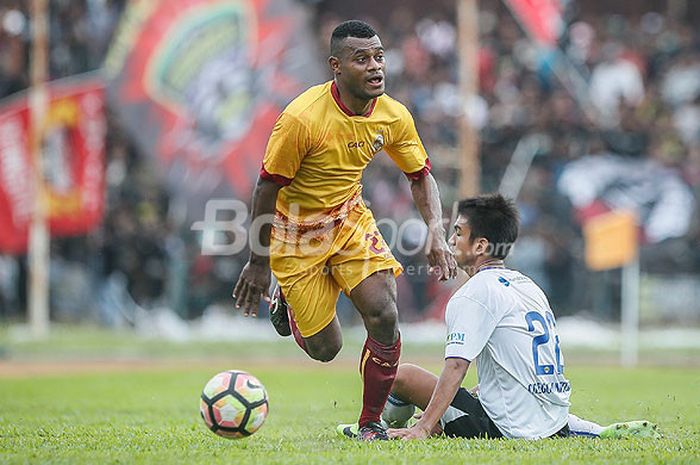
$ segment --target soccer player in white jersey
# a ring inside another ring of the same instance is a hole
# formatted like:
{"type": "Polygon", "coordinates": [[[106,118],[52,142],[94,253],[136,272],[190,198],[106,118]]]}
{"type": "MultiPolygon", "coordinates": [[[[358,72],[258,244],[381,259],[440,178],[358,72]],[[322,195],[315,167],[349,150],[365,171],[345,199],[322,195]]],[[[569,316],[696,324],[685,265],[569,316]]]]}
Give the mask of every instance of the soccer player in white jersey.
{"type": "MultiPolygon", "coordinates": [[[[445,365],[420,420],[411,428],[391,431],[394,437],[422,439],[430,436],[443,420],[445,433],[449,435],[524,438],[536,439],[569,433],[568,423],[570,384],[564,375],[564,361],[560,349],[554,316],[544,293],[532,280],[518,272],[505,268],[504,261],[518,235],[518,214],[513,204],[497,194],[465,200],[459,203],[458,216],[449,243],[453,249],[459,266],[471,277],[449,300],[445,316],[448,332],[445,351],[445,365]],[[479,400],[460,388],[471,362],[476,362],[479,382],[479,400]]],[[[416,366],[406,369],[408,377],[433,377],[416,366]]],[[[400,380],[392,389],[398,397],[415,404],[418,399],[404,398],[400,380]]]]}
{"type": "MultiPolygon", "coordinates": [[[[389,429],[390,438],[423,439],[443,432],[448,436],[471,438],[477,437],[538,439],[556,436],[622,437],[626,436],[657,437],[656,425],[646,421],[619,423],[604,427],[569,414],[571,386],[564,374],[564,358],[560,348],[555,318],[545,294],[531,279],[517,271],[506,268],[504,262],[518,234],[518,212],[512,202],[497,194],[466,199],[459,203],[457,219],[449,242],[458,264],[469,276],[469,280],[451,297],[446,310],[447,333],[444,368],[439,378],[418,366],[401,364],[382,417],[391,426],[406,424],[416,405],[425,412],[411,428],[389,429]],[[479,385],[471,393],[461,387],[470,364],[476,362],[479,385]]],[[[352,437],[356,425],[340,425],[337,432],[352,437]]]]}

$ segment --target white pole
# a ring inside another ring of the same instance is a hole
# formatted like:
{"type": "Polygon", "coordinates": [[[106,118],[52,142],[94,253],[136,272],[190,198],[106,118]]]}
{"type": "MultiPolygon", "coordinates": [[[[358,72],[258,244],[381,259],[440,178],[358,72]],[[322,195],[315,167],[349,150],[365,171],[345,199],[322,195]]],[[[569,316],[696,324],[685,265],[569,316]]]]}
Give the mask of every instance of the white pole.
{"type": "Polygon", "coordinates": [[[42,126],[47,108],[48,97],[45,83],[47,79],[48,58],[47,49],[48,24],[47,17],[47,0],[32,0],[31,7],[32,23],[31,78],[30,101],[30,147],[34,162],[34,204],[32,220],[30,228],[28,250],[29,256],[28,307],[30,329],[34,337],[41,338],[48,336],[49,326],[49,291],[48,284],[49,262],[49,234],[46,222],[46,204],[44,184],[42,150],[42,126]]]}
{"type": "Polygon", "coordinates": [[[621,327],[622,336],[621,353],[621,364],[626,367],[632,367],[637,365],[638,361],[639,308],[640,278],[640,268],[638,255],[633,260],[622,268],[622,304],[621,327]]]}
{"type": "Polygon", "coordinates": [[[516,147],[509,163],[501,180],[499,191],[503,195],[512,199],[517,199],[533,161],[541,145],[540,136],[533,134],[521,138],[516,147]]]}
{"type": "Polygon", "coordinates": [[[477,0],[458,0],[457,5],[458,23],[459,79],[460,100],[465,111],[462,115],[459,122],[459,143],[460,177],[459,194],[460,198],[476,195],[480,190],[480,177],[481,169],[479,155],[479,133],[473,126],[466,112],[479,89],[477,64],[478,60],[479,35],[478,10],[477,0]]]}

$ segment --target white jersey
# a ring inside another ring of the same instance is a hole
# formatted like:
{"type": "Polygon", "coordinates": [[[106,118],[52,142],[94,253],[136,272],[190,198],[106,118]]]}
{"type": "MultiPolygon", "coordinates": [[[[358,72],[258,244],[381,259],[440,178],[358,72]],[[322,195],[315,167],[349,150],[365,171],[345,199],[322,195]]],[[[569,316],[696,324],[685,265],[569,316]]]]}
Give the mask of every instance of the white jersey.
{"type": "Polygon", "coordinates": [[[452,296],[446,310],[447,335],[445,358],[455,357],[476,362],[479,382],[479,399],[485,411],[505,437],[538,439],[550,436],[566,426],[569,407],[570,383],[563,375],[564,361],[560,349],[555,320],[544,292],[529,278],[516,271],[502,268],[489,268],[477,273],[452,296]]]}

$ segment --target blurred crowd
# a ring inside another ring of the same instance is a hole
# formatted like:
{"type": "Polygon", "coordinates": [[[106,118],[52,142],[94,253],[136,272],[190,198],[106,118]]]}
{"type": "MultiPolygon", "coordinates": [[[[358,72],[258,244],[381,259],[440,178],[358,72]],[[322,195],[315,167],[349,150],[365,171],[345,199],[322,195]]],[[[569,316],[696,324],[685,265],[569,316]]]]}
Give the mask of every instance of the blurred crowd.
{"type": "MultiPolygon", "coordinates": [[[[49,0],[49,74],[52,80],[97,69],[101,65],[110,43],[112,35],[128,0],[49,0]]],[[[29,86],[30,21],[30,0],[0,0],[0,98],[24,89],[29,86]]]]}
{"type": "MultiPolygon", "coordinates": [[[[478,63],[479,95],[469,102],[467,114],[480,133],[482,191],[496,191],[518,143],[530,134],[540,135],[538,151],[517,198],[522,217],[521,239],[511,261],[541,284],[560,314],[589,308],[604,308],[611,288],[591,285],[597,280],[616,280],[618,275],[588,274],[582,264],[583,249],[580,226],[570,202],[556,187],[563,165],[589,154],[608,152],[636,159],[649,158],[678,173],[700,200],[700,35],[697,27],[655,11],[628,18],[614,15],[590,16],[570,11],[560,46],[572,70],[590,83],[590,105],[597,117],[591,118],[561,85],[553,73],[552,57],[537,51],[505,8],[495,0],[480,1],[478,63]]],[[[52,308],[54,319],[68,321],[91,319],[115,326],[131,323],[138,308],[169,307],[185,318],[197,317],[213,304],[231,305],[230,288],[246,256],[214,257],[201,255],[196,235],[173,220],[174,203],[151,160],[138,153],[115,119],[110,118],[107,146],[107,208],[102,228],[86,237],[52,240],[52,308]]],[[[433,163],[433,173],[440,183],[446,217],[457,197],[459,120],[467,107],[457,96],[457,34],[453,6],[436,6],[428,13],[399,7],[383,18],[363,17],[377,26],[387,51],[388,93],[408,106],[433,163]]],[[[96,69],[101,64],[127,0],[52,0],[50,20],[50,76],[54,79],[96,69]]],[[[28,87],[29,24],[26,0],[0,0],[0,98],[28,87]]],[[[390,218],[398,226],[417,216],[406,180],[385,156],[379,156],[364,175],[365,195],[377,219],[390,218]]],[[[417,320],[436,311],[431,304],[442,290],[425,272],[423,253],[396,253],[407,269],[414,264],[420,272],[409,272],[398,282],[403,320],[417,320]]],[[[700,227],[696,215],[687,236],[645,247],[642,268],[700,273],[700,227]]],[[[0,256],[0,316],[20,317],[25,307],[26,258],[0,256]]],[[[425,233],[415,222],[400,230],[385,231],[402,250],[415,251],[425,233]]],[[[317,5],[319,49],[325,51],[331,29],[344,18],[317,5]]]]}
{"type": "MultiPolygon", "coordinates": [[[[558,312],[566,313],[595,308],[598,317],[614,318],[619,304],[619,272],[588,273],[583,263],[584,249],[580,223],[569,199],[556,188],[564,165],[590,154],[615,154],[630,160],[656,160],[661,168],[678,174],[691,189],[696,200],[700,199],[700,29],[683,18],[670,18],[659,12],[643,12],[635,16],[590,15],[571,9],[566,12],[567,27],[559,44],[568,72],[588,83],[590,95],[578,102],[554,74],[556,56],[536,48],[500,0],[479,1],[478,96],[463,104],[458,97],[458,56],[455,2],[444,2],[431,6],[430,12],[395,9],[386,20],[366,16],[371,24],[380,24],[381,36],[387,51],[388,93],[407,105],[415,117],[418,130],[432,158],[435,176],[440,182],[446,215],[456,197],[459,164],[454,150],[459,140],[459,119],[465,112],[480,134],[481,192],[496,191],[519,143],[529,136],[537,135],[537,153],[517,197],[522,219],[521,235],[510,262],[533,277],[544,288],[558,312]]],[[[700,273],[700,223],[696,212],[686,235],[641,247],[642,271],[668,273],[700,273]]],[[[381,166],[390,164],[384,156],[365,175],[365,192],[377,217],[415,217],[406,183],[381,166]]],[[[406,276],[411,281],[402,297],[408,300],[401,310],[414,309],[418,319],[441,289],[423,276],[406,276]]],[[[324,40],[341,17],[330,13],[321,17],[320,40],[324,40]]],[[[405,263],[422,257],[401,257],[405,263]]]]}

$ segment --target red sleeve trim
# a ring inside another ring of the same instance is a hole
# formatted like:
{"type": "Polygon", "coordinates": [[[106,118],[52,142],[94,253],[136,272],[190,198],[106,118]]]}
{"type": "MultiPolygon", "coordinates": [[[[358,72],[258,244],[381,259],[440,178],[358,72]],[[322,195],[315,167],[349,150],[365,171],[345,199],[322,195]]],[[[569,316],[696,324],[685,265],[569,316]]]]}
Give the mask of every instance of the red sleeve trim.
{"type": "Polygon", "coordinates": [[[282,186],[288,186],[293,180],[292,178],[288,178],[281,175],[273,174],[270,173],[262,166],[259,172],[260,178],[273,182],[282,186]]]}
{"type": "Polygon", "coordinates": [[[425,165],[421,170],[411,173],[404,173],[410,181],[417,181],[427,176],[430,172],[432,167],[429,159],[426,159],[425,165]]]}

